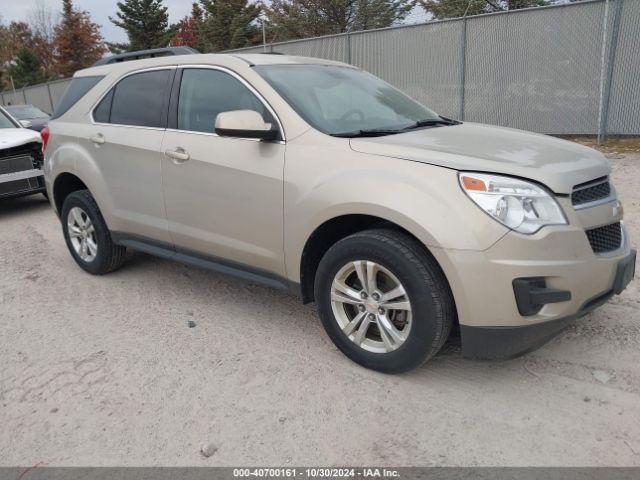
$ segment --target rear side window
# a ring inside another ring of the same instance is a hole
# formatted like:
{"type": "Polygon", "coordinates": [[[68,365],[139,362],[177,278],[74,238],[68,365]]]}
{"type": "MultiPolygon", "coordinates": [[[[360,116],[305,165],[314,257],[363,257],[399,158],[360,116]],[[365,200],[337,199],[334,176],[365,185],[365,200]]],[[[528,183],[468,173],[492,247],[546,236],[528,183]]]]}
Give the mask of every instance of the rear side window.
{"type": "Polygon", "coordinates": [[[108,98],[111,94],[107,95],[94,111],[94,120],[97,114],[101,116],[103,123],[150,127],[164,127],[166,122],[167,88],[171,70],[156,70],[130,75],[119,82],[114,88],[109,113],[107,104],[108,98]],[[108,116],[109,121],[105,121],[108,116]]]}
{"type": "Polygon", "coordinates": [[[185,69],[183,73],[180,88],[178,104],[177,129],[182,130],[213,133],[215,120],[219,113],[236,110],[252,110],[258,112],[266,122],[274,124],[275,120],[262,102],[244,85],[234,77],[224,72],[212,69],[185,69]]]}
{"type": "Polygon", "coordinates": [[[73,79],[65,91],[60,101],[54,110],[51,119],[55,119],[61,116],[69,110],[74,105],[100,81],[105,77],[103,76],[90,76],[86,77],[78,77],[73,79]]]}

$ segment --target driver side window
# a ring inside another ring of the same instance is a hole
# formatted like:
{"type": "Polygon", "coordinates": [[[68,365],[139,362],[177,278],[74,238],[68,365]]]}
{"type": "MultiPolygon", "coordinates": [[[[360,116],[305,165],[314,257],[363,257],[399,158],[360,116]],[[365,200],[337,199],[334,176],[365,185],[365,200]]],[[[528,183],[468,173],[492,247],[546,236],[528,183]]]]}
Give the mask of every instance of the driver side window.
{"type": "Polygon", "coordinates": [[[263,118],[265,122],[274,124],[275,120],[263,104],[245,85],[228,73],[213,69],[193,69],[184,69],[182,76],[178,100],[177,129],[182,130],[199,132],[214,133],[214,126],[217,115],[223,112],[238,110],[252,110],[258,112],[263,118]]]}

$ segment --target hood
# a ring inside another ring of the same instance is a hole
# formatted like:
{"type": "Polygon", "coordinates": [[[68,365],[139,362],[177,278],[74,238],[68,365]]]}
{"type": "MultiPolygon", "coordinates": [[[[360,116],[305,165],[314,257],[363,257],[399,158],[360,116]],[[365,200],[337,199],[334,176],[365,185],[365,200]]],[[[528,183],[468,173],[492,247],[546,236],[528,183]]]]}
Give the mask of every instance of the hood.
{"type": "Polygon", "coordinates": [[[46,118],[33,118],[35,119],[30,119],[27,121],[31,122],[31,127],[28,128],[30,129],[39,132],[46,127],[50,119],[46,118]]]}
{"type": "Polygon", "coordinates": [[[0,150],[19,146],[33,142],[41,142],[41,138],[39,133],[30,129],[20,128],[0,128],[0,150]]]}
{"type": "Polygon", "coordinates": [[[606,158],[598,151],[575,143],[544,135],[507,128],[470,123],[416,130],[400,134],[369,138],[351,138],[350,143],[352,149],[359,152],[403,159],[431,164],[453,169],[484,172],[517,176],[534,180],[545,185],[555,193],[569,194],[574,186],[609,174],[611,168],[606,158]]]}

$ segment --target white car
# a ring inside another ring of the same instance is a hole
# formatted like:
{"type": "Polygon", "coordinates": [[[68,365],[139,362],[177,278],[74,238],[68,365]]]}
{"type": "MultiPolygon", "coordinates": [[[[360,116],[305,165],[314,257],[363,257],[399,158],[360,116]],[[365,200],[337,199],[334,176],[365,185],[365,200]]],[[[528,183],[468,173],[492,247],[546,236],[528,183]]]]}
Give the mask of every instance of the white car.
{"type": "Polygon", "coordinates": [[[42,168],[43,163],[42,142],[40,134],[24,127],[0,106],[0,198],[12,197],[42,193],[46,195],[45,185],[42,168]]]}

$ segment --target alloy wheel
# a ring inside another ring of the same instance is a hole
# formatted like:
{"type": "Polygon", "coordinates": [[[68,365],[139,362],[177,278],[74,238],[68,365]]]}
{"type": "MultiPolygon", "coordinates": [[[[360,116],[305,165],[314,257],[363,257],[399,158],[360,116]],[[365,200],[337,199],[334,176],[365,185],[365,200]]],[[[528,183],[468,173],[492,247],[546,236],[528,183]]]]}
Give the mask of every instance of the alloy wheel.
{"type": "Polygon", "coordinates": [[[375,262],[366,260],[356,260],[343,266],[334,277],[331,288],[331,302],[334,316],[344,334],[352,341],[365,350],[375,353],[387,353],[398,349],[407,339],[411,328],[412,320],[411,303],[403,285],[393,273],[383,266],[375,262]]]}
{"type": "Polygon", "coordinates": [[[98,247],[95,229],[87,213],[81,207],[74,207],[69,210],[67,221],[67,227],[70,240],[74,250],[81,259],[86,262],[91,262],[96,258],[98,251],[98,247]]]}

